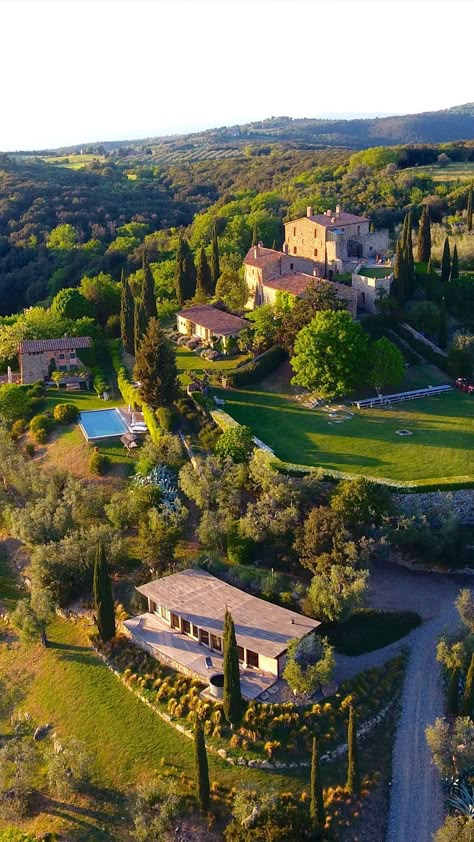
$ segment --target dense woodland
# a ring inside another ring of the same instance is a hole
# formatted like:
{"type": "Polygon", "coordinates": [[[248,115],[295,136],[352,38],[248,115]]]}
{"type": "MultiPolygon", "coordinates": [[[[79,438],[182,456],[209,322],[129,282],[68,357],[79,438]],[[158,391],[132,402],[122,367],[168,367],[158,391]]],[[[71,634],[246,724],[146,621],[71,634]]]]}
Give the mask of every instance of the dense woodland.
{"type": "MultiPolygon", "coordinates": [[[[35,158],[25,162],[3,155],[0,162],[0,315],[9,315],[24,307],[47,300],[64,287],[78,286],[84,276],[93,277],[102,272],[118,283],[123,269],[127,275],[138,271],[145,254],[151,264],[159,299],[173,299],[174,262],[179,230],[186,229],[192,249],[210,248],[212,225],[217,224],[221,253],[228,256],[229,265],[235,269],[251,243],[254,232],[267,246],[282,245],[284,221],[303,214],[309,203],[319,212],[340,202],[348,210],[369,215],[376,226],[388,226],[394,234],[407,209],[412,208],[415,228],[424,203],[429,205],[433,224],[443,222],[457,234],[466,204],[468,181],[435,181],[430,173],[416,171],[416,167],[474,160],[474,142],[462,142],[441,146],[376,147],[356,153],[346,149],[311,150],[259,145],[251,146],[237,158],[160,166],[136,163],[131,171],[127,162],[109,158],[90,162],[82,169],[68,169],[35,158]]],[[[461,254],[461,267],[472,268],[469,254],[461,254]]]]}

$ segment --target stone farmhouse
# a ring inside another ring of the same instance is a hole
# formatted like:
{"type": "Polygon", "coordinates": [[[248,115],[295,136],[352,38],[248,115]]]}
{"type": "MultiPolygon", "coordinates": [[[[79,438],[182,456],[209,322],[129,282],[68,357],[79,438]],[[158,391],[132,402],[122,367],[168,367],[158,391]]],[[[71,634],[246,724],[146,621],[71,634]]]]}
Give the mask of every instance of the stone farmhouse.
{"type": "Polygon", "coordinates": [[[226,608],[231,612],[234,621],[241,673],[241,689],[246,698],[255,698],[282,676],[288,643],[293,638],[301,638],[314,632],[320,622],[267,602],[236,588],[200,569],[187,569],[136,588],[148,600],[148,612],[124,621],[125,631],[136,643],[161,660],[186,673],[206,679],[223,671],[223,627],[226,608]]]}
{"type": "Polygon", "coordinates": [[[92,339],[88,337],[63,337],[57,339],[35,340],[24,340],[20,343],[18,352],[20,366],[21,380],[22,384],[30,384],[47,378],[52,368],[65,372],[82,365],[76,351],[92,347],[92,339]]]}
{"type": "Polygon", "coordinates": [[[378,288],[383,287],[385,292],[390,291],[391,271],[387,270],[388,283],[383,283],[377,278],[367,278],[360,269],[364,261],[374,265],[381,264],[388,247],[388,231],[369,232],[369,219],[343,212],[338,205],[335,212],[314,215],[312,208],[308,208],[306,217],[285,224],[285,241],[282,252],[266,248],[259,244],[250,248],[244,260],[244,274],[249,291],[247,310],[265,303],[275,304],[279,292],[302,297],[309,283],[316,277],[319,283],[332,283],[339,297],[345,301],[352,316],[356,318],[358,306],[374,313],[378,288]],[[352,271],[352,285],[337,283],[337,274],[352,271]]]}
{"type": "Polygon", "coordinates": [[[178,333],[191,337],[198,337],[209,344],[216,339],[221,339],[224,352],[231,338],[236,338],[242,330],[249,326],[245,320],[215,306],[204,304],[190,307],[176,313],[178,333]]]}

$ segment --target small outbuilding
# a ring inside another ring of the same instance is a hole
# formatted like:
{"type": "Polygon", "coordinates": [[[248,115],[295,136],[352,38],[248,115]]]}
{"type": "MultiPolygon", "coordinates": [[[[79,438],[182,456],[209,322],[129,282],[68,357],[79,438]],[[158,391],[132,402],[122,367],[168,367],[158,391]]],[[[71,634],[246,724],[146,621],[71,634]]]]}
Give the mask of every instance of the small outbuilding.
{"type": "Polygon", "coordinates": [[[224,353],[228,347],[230,338],[237,338],[242,330],[249,326],[247,321],[215,306],[205,304],[193,306],[177,312],[177,329],[183,336],[197,337],[209,344],[216,340],[221,340],[222,348],[224,353]]]}

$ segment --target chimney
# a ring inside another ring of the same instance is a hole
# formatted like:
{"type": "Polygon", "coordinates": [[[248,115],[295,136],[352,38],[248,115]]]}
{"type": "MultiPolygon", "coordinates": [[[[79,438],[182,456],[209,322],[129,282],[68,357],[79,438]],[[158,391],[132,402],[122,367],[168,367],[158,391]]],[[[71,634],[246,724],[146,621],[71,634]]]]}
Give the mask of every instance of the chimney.
{"type": "Polygon", "coordinates": [[[327,209],[326,214],[327,217],[331,217],[332,213],[333,212],[329,209],[327,209]]]}
{"type": "Polygon", "coordinates": [[[257,259],[258,257],[258,246],[254,246],[253,253],[254,259],[257,259]]]}
{"type": "Polygon", "coordinates": [[[259,248],[263,248],[263,241],[258,241],[258,246],[259,248]]]}
{"type": "Polygon", "coordinates": [[[336,207],[336,216],[340,216],[341,212],[342,212],[342,208],[340,204],[337,204],[336,207]]]}
{"type": "Polygon", "coordinates": [[[317,277],[317,271],[316,267],[314,268],[313,269],[313,276],[316,277],[317,277]]]}
{"type": "Polygon", "coordinates": [[[313,208],[309,206],[307,208],[307,217],[309,218],[313,216],[313,208]]]}
{"type": "Polygon", "coordinates": [[[331,217],[331,222],[334,223],[336,222],[336,217],[331,217]]]}
{"type": "Polygon", "coordinates": [[[288,243],[284,242],[282,248],[282,252],[287,255],[289,254],[289,248],[288,243]]]}

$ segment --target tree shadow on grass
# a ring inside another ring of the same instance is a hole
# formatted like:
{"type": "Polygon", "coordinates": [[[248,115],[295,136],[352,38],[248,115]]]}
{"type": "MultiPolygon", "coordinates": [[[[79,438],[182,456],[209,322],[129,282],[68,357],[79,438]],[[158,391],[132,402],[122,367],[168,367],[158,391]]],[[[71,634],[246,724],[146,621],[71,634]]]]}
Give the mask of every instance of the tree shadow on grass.
{"type": "Polygon", "coordinates": [[[70,652],[77,651],[85,652],[86,651],[91,651],[89,646],[83,645],[76,645],[64,643],[50,639],[48,641],[48,648],[52,649],[68,651],[70,652]]]}
{"type": "Polygon", "coordinates": [[[47,795],[42,796],[41,811],[50,815],[54,815],[67,821],[86,831],[87,835],[79,837],[85,839],[92,838],[108,840],[116,839],[116,835],[104,829],[104,825],[111,825],[116,826],[124,824],[122,816],[127,812],[125,799],[116,791],[91,785],[87,788],[87,796],[96,804],[105,806],[111,809],[98,809],[92,806],[80,805],[57,799],[47,795]],[[98,824],[98,826],[91,825],[91,821],[98,824]]]}

